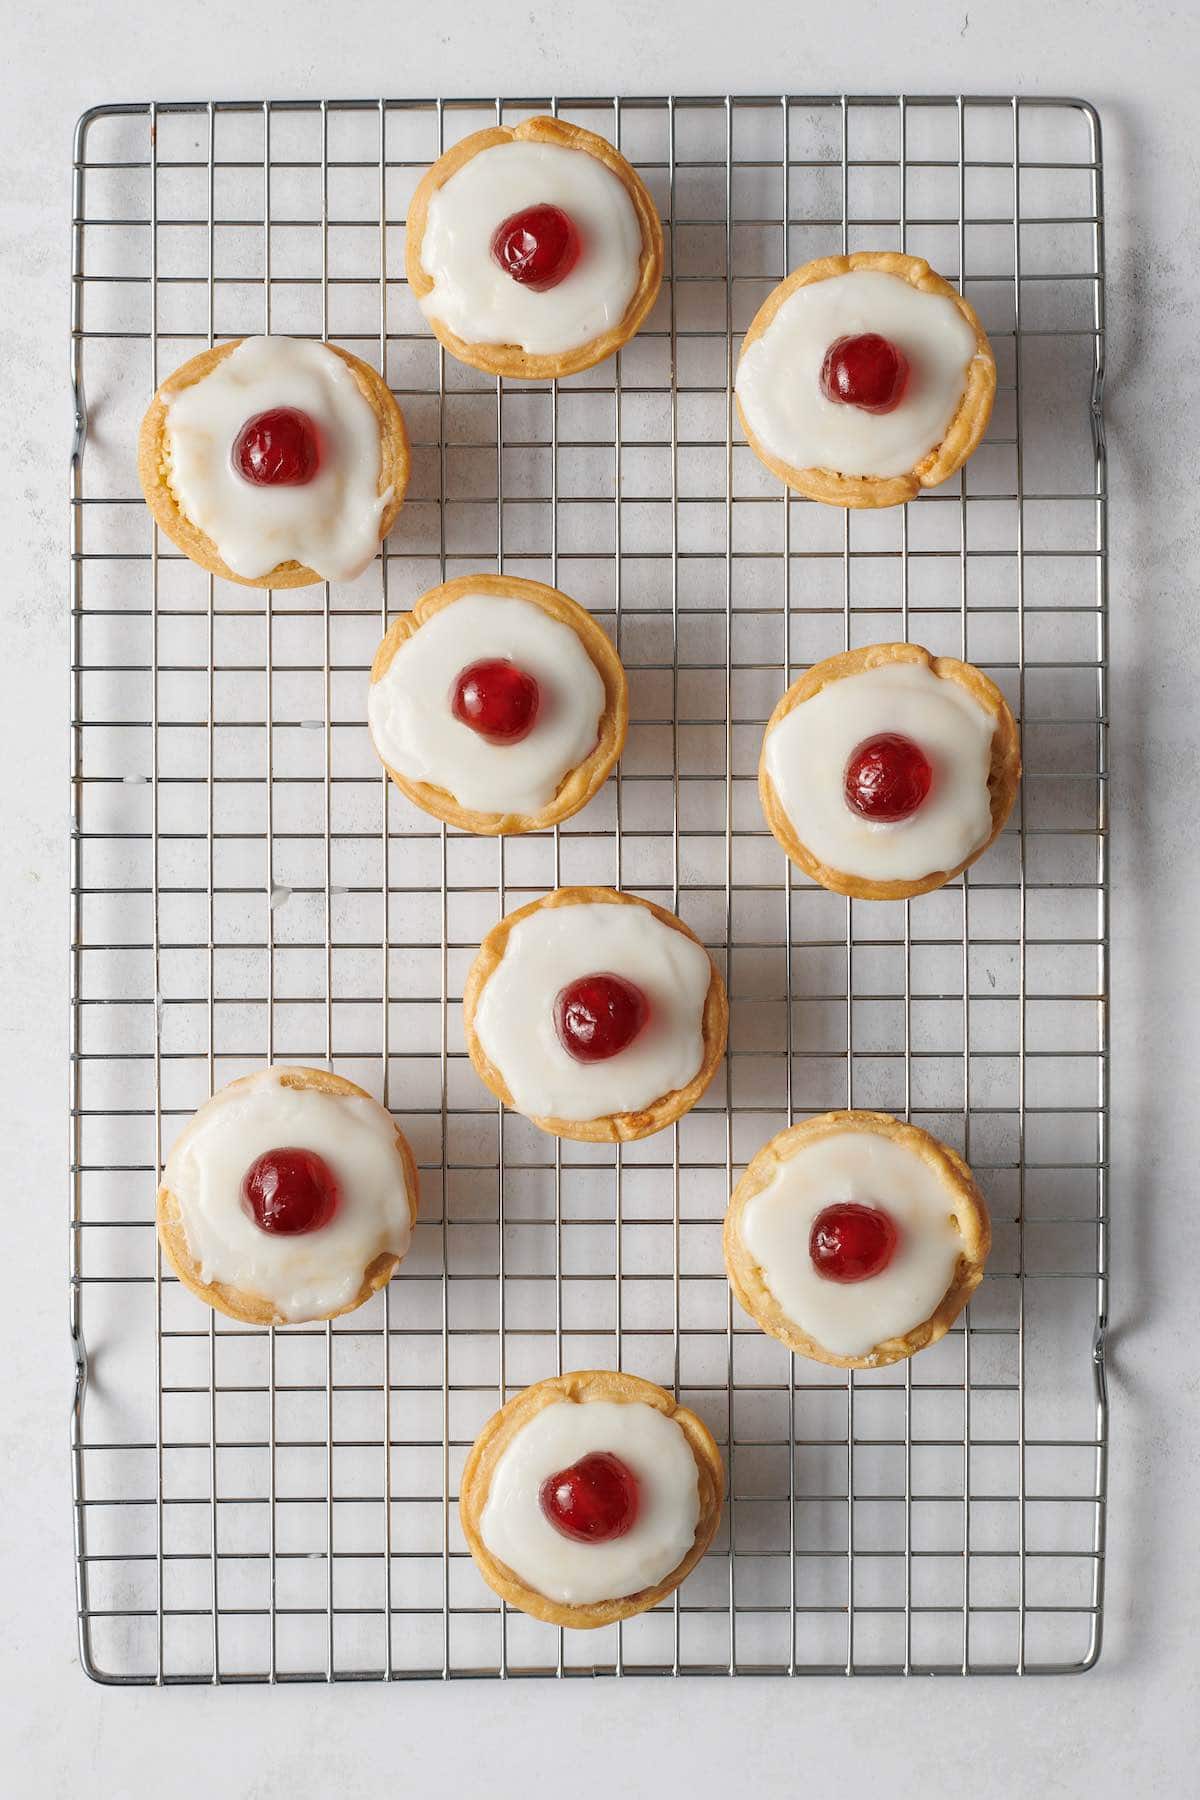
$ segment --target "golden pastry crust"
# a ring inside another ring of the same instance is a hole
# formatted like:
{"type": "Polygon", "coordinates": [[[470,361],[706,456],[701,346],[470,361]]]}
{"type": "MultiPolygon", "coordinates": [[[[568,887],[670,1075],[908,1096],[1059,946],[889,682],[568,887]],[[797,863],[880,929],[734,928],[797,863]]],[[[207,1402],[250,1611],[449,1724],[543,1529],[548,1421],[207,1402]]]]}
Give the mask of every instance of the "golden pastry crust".
{"type": "Polygon", "coordinates": [[[557,825],[579,811],[603,785],[624,748],[628,725],[628,685],[623,665],[611,641],[589,612],[557,589],[520,577],[484,575],[458,577],[429,591],[416,602],[411,612],[394,619],[376,652],[371,669],[371,686],[383,677],[400,647],[440,610],[469,594],[488,594],[527,601],[574,630],[603,683],[605,699],[595,747],[584,760],[565,774],[551,802],[535,814],[483,813],[462,807],[447,790],[405,776],[384,762],[392,781],[414,804],[435,817],[476,835],[507,835],[534,832],[557,825]]]}
{"type": "Polygon", "coordinates": [[[876,645],[841,653],[818,663],[791,685],[773,710],[764,732],[758,775],[760,803],[772,833],[793,863],[825,889],[854,898],[880,900],[911,898],[942,887],[985,853],[1003,828],[1011,812],[1021,776],[1020,740],[1014,716],[999,688],[975,666],[953,658],[935,657],[919,645],[899,643],[876,645]],[[893,662],[921,663],[937,677],[958,682],[994,720],[989,785],[992,825],[989,837],[953,869],[931,872],[920,879],[875,881],[835,869],[817,858],[801,841],[770,777],[766,756],[767,738],[788,714],[832,682],[893,662]]]}
{"type": "Polygon", "coordinates": [[[919,1128],[878,1112],[854,1110],[825,1113],[776,1134],[751,1160],[735,1188],[725,1218],[723,1238],[727,1274],[736,1299],[764,1332],[780,1340],[794,1353],[828,1365],[845,1368],[877,1368],[901,1361],[944,1336],[983,1279],[984,1265],[992,1245],[989,1213],[967,1164],[953,1150],[919,1128]],[[949,1206],[965,1242],[951,1284],[932,1314],[905,1334],[881,1341],[863,1356],[847,1357],[828,1351],[789,1318],[766,1285],[740,1234],[740,1222],[748,1201],[770,1183],[780,1165],[814,1142],[849,1131],[875,1133],[900,1143],[928,1164],[946,1187],[949,1206]]]}
{"type": "MultiPolygon", "coordinates": [[[[209,348],[185,362],[161,383],[141,423],[138,447],[138,474],[144,497],[159,527],[195,564],[228,581],[257,588],[283,589],[313,584],[323,579],[317,572],[293,559],[279,564],[265,576],[249,578],[234,573],[222,559],[213,540],[182,513],[172,490],[166,443],[169,399],[203,379],[245,340],[237,339],[209,348]]],[[[350,368],[358,388],[378,419],[381,455],[378,493],[392,492],[380,520],[379,539],[385,539],[401,508],[410,473],[410,446],[402,413],[385,380],[372,367],[333,342],[324,346],[350,368]]]]}
{"type": "Polygon", "coordinates": [[[518,345],[469,342],[459,337],[436,317],[426,320],[435,336],[458,360],[491,374],[536,381],[570,375],[594,366],[619,350],[639,329],[652,308],[661,285],[663,265],[663,233],[657,209],[643,182],[619,151],[597,134],[550,116],[538,116],[511,127],[491,127],[470,135],[440,156],[420,181],[409,207],[406,234],[406,274],[411,291],[421,301],[435,284],[422,265],[421,252],[430,202],[434,194],[475,155],[494,146],[517,141],[544,143],[581,151],[598,159],[619,179],[629,195],[640,225],[642,245],[637,286],[621,319],[613,328],[575,349],[551,354],[529,354],[518,345]]]}
{"type": "MultiPolygon", "coordinates": [[[[205,1304],[238,1321],[256,1325],[283,1325],[336,1317],[358,1308],[388,1282],[402,1258],[389,1252],[378,1255],[365,1269],[361,1288],[352,1300],[330,1313],[314,1315],[312,1320],[298,1321],[284,1318],[270,1300],[222,1282],[205,1283],[189,1250],[178,1200],[164,1182],[157,1195],[156,1222],[161,1248],[180,1282],[205,1304]]],[[[333,1073],[304,1067],[275,1066],[283,1087],[314,1090],[336,1097],[365,1098],[375,1104],[372,1097],[355,1084],[333,1073]]],[[[385,1112],[395,1132],[396,1143],[403,1165],[412,1227],[416,1224],[418,1208],[418,1174],[414,1156],[404,1135],[385,1112]]],[[[257,1079],[257,1075],[240,1077],[218,1091],[214,1098],[229,1096],[257,1079]]]]}
{"type": "Polygon", "coordinates": [[[975,451],[989,423],[996,389],[996,364],[991,345],[972,306],[954,287],[933,271],[924,259],[897,252],[857,252],[849,255],[818,258],[796,269],[768,295],[744,336],[742,352],[765,332],[784,303],[801,287],[857,270],[890,274],[906,281],[919,291],[951,299],[976,336],[976,348],[960,403],[940,442],[907,473],[892,477],[850,476],[822,467],[796,468],[769,452],[754,435],[738,400],[738,412],[745,438],[760,460],[792,489],[822,503],[850,508],[876,508],[901,504],[915,497],[923,487],[937,486],[955,473],[975,451]]]}
{"type": "Polygon", "coordinates": [[[722,1509],[726,1473],[719,1450],[705,1423],[656,1384],[622,1373],[591,1369],[544,1380],[523,1391],[492,1416],[479,1435],[466,1461],[460,1485],[460,1518],[468,1547],[485,1581],[505,1602],[547,1623],[578,1629],[595,1629],[644,1612],[674,1592],[705,1553],[717,1529],[722,1509]],[[594,1401],[645,1403],[679,1424],[696,1461],[700,1508],[693,1545],[683,1560],[658,1584],[620,1599],[584,1604],[566,1604],[553,1601],[528,1586],[486,1548],[481,1533],[481,1520],[497,1465],[514,1437],[545,1407],[563,1401],[585,1404],[594,1401]]]}
{"type": "MultiPolygon", "coordinates": [[[[724,1054],[728,1030],[728,1004],[724,982],[710,954],[711,974],[702,1016],[704,1055],[700,1070],[686,1086],[664,1094],[644,1109],[579,1121],[533,1116],[530,1122],[551,1135],[587,1142],[628,1142],[654,1134],[680,1118],[694,1106],[712,1080],[724,1054]]],[[[482,1081],[510,1110],[519,1111],[499,1070],[486,1054],[473,1024],[483,989],[502,960],[511,930],[538,909],[589,903],[606,903],[642,906],[663,924],[699,944],[699,940],[677,916],[642,897],[604,887],[581,886],[560,888],[504,917],[485,937],[468,974],[463,997],[463,1022],[469,1056],[482,1081]]]]}

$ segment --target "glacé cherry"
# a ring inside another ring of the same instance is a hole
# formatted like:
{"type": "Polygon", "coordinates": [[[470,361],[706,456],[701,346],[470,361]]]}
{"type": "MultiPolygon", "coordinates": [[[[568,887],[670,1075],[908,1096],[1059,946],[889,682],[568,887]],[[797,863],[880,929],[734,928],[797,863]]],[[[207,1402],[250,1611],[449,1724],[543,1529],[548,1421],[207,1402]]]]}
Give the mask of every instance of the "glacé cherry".
{"type": "Polygon", "coordinates": [[[295,1146],[266,1151],[252,1163],[243,1178],[241,1192],[243,1207],[261,1230],[271,1234],[296,1235],[317,1230],[331,1222],[340,1201],[340,1187],[330,1167],[318,1153],[295,1146]]]}
{"type": "Polygon", "coordinates": [[[506,218],[493,235],[491,249],[493,258],[514,281],[537,292],[546,291],[558,285],[573,269],[579,258],[582,246],[577,228],[568,214],[554,204],[542,203],[526,208],[506,218]]]}
{"type": "Polygon", "coordinates": [[[636,1521],[639,1503],[638,1481],[626,1464],[609,1451],[590,1453],[569,1467],[546,1478],[539,1491],[539,1503],[544,1516],[559,1533],[582,1543],[603,1544],[625,1535],[636,1521]]]}
{"type": "Polygon", "coordinates": [[[244,479],[255,485],[299,486],[307,484],[316,475],[320,461],[320,440],[316,425],[307,414],[293,407],[280,407],[255,415],[244,424],[234,444],[233,459],[235,468],[244,479]]]}
{"type": "Polygon", "coordinates": [[[881,1209],[852,1202],[832,1204],[821,1211],[813,1222],[809,1244],[810,1257],[818,1275],[842,1284],[855,1283],[880,1274],[892,1260],[899,1240],[897,1228],[890,1215],[881,1209]]]}
{"type": "Polygon", "coordinates": [[[852,754],[845,771],[844,792],[847,805],[862,818],[876,822],[896,822],[912,816],[928,798],[933,778],[933,768],[923,751],[914,741],[898,733],[881,733],[861,743],[852,754]]]}
{"type": "Polygon", "coordinates": [[[881,414],[894,410],[903,398],[909,380],[910,366],[902,351],[889,340],[875,332],[838,338],[826,352],[820,378],[822,393],[831,401],[855,406],[870,413],[881,414]]]}
{"type": "Polygon", "coordinates": [[[456,679],[451,698],[453,716],[488,741],[499,744],[514,744],[528,735],[536,721],[540,704],[540,690],[536,679],[508,659],[482,659],[463,669],[456,679]]]}
{"type": "Polygon", "coordinates": [[[564,1049],[577,1061],[590,1062],[608,1059],[627,1048],[643,1028],[649,1016],[649,1005],[645,994],[638,986],[611,972],[598,972],[581,977],[563,987],[555,997],[554,1012],[556,1031],[564,1049]]]}

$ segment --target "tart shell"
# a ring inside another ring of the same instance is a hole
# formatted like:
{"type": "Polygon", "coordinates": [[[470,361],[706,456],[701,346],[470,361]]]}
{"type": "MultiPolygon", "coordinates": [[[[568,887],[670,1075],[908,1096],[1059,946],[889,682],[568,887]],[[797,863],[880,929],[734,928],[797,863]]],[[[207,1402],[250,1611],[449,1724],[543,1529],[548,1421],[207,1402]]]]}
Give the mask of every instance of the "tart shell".
{"type": "Polygon", "coordinates": [[[595,1370],[577,1372],[538,1382],[512,1399],[488,1420],[469,1454],[460,1483],[460,1519],[468,1547],[485,1581],[505,1602],[546,1623],[578,1629],[594,1629],[632,1617],[658,1604],[678,1587],[704,1555],[720,1522],[725,1481],[724,1465],[716,1443],[704,1422],[656,1384],[622,1373],[595,1370]],[[482,1538],[481,1522],[496,1467],[515,1435],[547,1406],[564,1400],[577,1403],[600,1401],[647,1404],[677,1422],[692,1451],[698,1474],[700,1510],[692,1547],[682,1561],[658,1584],[619,1599],[575,1605],[553,1601],[530,1587],[488,1550],[482,1538]]]}
{"type": "Polygon", "coordinates": [[[1002,830],[1013,808],[1021,774],[1020,740],[1014,716],[999,688],[974,665],[949,657],[935,657],[921,646],[905,643],[876,645],[841,653],[815,665],[789,687],[773,711],[765,729],[758,773],[760,803],[771,831],[792,862],[824,888],[855,899],[891,900],[915,897],[945,885],[984,854],[1002,830]],[[841,871],[821,861],[802,843],[775,787],[767,767],[766,748],[770,734],[789,713],[833,682],[894,662],[922,664],[937,677],[957,682],[994,719],[989,786],[992,825],[988,838],[956,867],[912,880],[872,880],[841,871]]]}
{"type": "Polygon", "coordinates": [[[377,650],[371,667],[371,685],[383,678],[399,648],[438,612],[465,596],[482,593],[526,601],[575,631],[603,683],[605,696],[596,745],[586,758],[565,774],[551,802],[535,814],[477,812],[461,806],[447,790],[409,777],[384,764],[393,782],[419,809],[475,835],[496,836],[533,832],[555,826],[578,812],[603,785],[624,748],[628,725],[628,688],[624,667],[610,639],[587,610],[555,588],[523,578],[495,575],[460,576],[425,593],[409,612],[394,620],[377,650]]]}
{"type": "MultiPolygon", "coordinates": [[[[628,1142],[657,1133],[692,1109],[711,1082],[725,1052],[728,1029],[728,1004],[724,982],[710,955],[711,974],[702,1017],[704,1055],[701,1067],[688,1085],[665,1094],[643,1109],[580,1121],[532,1116],[532,1123],[549,1134],[585,1142],[628,1142]]],[[[463,1019],[468,1053],[478,1075],[491,1092],[512,1110],[519,1111],[500,1072],[485,1052],[474,1026],[475,1015],[484,987],[502,960],[511,930],[538,909],[589,903],[606,903],[642,906],[664,925],[697,943],[701,942],[676,915],[639,896],[604,887],[562,887],[506,916],[487,934],[469,971],[463,997],[463,1019]]]]}
{"type": "MultiPolygon", "coordinates": [[[[314,584],[324,579],[315,570],[294,560],[282,562],[264,576],[249,578],[234,573],[222,559],[214,540],[183,514],[170,485],[170,468],[166,445],[169,398],[200,382],[245,340],[238,339],[209,348],[185,362],[161,383],[143,419],[138,442],[138,474],[144,497],[158,525],[178,548],[202,568],[230,582],[257,588],[282,589],[314,584]]],[[[380,519],[379,540],[383,541],[399,513],[410,475],[410,446],[402,413],[385,380],[369,365],[336,344],[323,345],[349,367],[360,392],[376,417],[380,434],[380,472],[377,492],[393,491],[380,519]]]]}
{"type": "Polygon", "coordinates": [[[853,1110],[825,1113],[784,1130],[768,1141],[749,1163],[734,1190],[726,1215],[723,1236],[727,1273],[735,1298],[762,1330],[785,1344],[792,1352],[824,1364],[845,1368],[878,1368],[901,1361],[944,1336],[983,1279],[985,1262],[991,1246],[991,1227],[987,1208],[966,1163],[957,1153],[921,1129],[874,1111],[853,1110]],[[825,1349],[786,1314],[765,1283],[761,1272],[741,1238],[740,1223],[746,1204],[771,1182],[778,1168],[804,1148],[820,1140],[847,1132],[873,1132],[890,1138],[921,1157],[940,1177],[965,1244],[950,1285],[932,1314],[903,1335],[881,1341],[863,1356],[847,1357],[825,1349]]]}
{"type": "MultiPolygon", "coordinates": [[[[354,1298],[344,1306],[304,1321],[285,1319],[270,1300],[223,1282],[206,1283],[189,1250],[178,1199],[164,1183],[157,1192],[156,1225],[161,1247],[179,1281],[204,1303],[231,1318],[253,1325],[280,1325],[312,1322],[354,1311],[388,1282],[402,1258],[392,1253],[380,1253],[364,1270],[362,1285],[354,1298]]],[[[331,1096],[363,1098],[373,1101],[373,1097],[355,1084],[330,1072],[301,1067],[276,1067],[282,1086],[297,1089],[311,1089],[331,1096]]],[[[410,1213],[410,1225],[415,1226],[418,1208],[418,1175],[415,1160],[405,1136],[386,1114],[393,1127],[404,1170],[410,1213]]],[[[257,1078],[252,1075],[237,1079],[218,1091],[214,1099],[231,1095],[257,1078]]]]}
{"type": "Polygon", "coordinates": [[[744,336],[743,351],[764,333],[787,300],[798,288],[858,270],[895,275],[920,291],[950,299],[975,333],[976,347],[960,403],[941,440],[909,472],[895,476],[851,476],[823,467],[796,468],[767,450],[754,435],[738,399],[738,412],[745,438],[760,460],[793,490],[819,502],[849,508],[877,508],[901,504],[915,497],[922,488],[937,486],[955,473],[975,451],[990,421],[996,386],[996,366],[992,347],[973,307],[952,285],[930,268],[924,259],[897,252],[860,252],[817,259],[798,267],[768,295],[744,336]]]}
{"type": "Polygon", "coordinates": [[[651,310],[661,285],[663,266],[663,233],[658,211],[644,183],[624,157],[604,137],[550,116],[537,116],[510,127],[496,126],[471,134],[440,156],[420,181],[409,206],[406,236],[406,273],[411,290],[419,301],[431,292],[435,284],[422,264],[421,253],[430,202],[434,194],[476,154],[496,146],[517,141],[544,143],[585,152],[600,161],[622,182],[633,204],[641,232],[642,244],[637,285],[623,316],[612,329],[569,351],[533,355],[517,345],[470,342],[461,338],[436,317],[426,320],[437,339],[459,360],[493,375],[539,380],[566,376],[590,368],[612,355],[634,336],[651,310]]]}

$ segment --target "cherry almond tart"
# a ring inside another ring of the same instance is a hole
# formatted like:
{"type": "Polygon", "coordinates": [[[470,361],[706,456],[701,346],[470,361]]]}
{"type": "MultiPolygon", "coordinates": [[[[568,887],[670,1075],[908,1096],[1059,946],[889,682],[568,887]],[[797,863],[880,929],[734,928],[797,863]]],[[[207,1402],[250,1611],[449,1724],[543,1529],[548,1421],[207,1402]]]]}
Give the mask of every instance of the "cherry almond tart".
{"type": "Polygon", "coordinates": [[[628,723],[627,682],[618,654],[590,613],[553,587],[509,576],[483,575],[457,578],[431,591],[392,623],[373,660],[367,717],[377,753],[397,786],[416,805],[436,817],[478,835],[501,835],[546,829],[576,814],[601,787],[623,749],[628,723]]]}
{"type": "Polygon", "coordinates": [[[470,1551],[486,1583],[508,1603],[547,1623],[579,1629],[595,1629],[644,1612],[677,1589],[706,1551],[720,1522],[725,1470],[716,1444],[704,1423],[662,1388],[634,1376],[604,1371],[582,1371],[539,1382],[512,1399],[484,1427],[467,1459],[460,1487],[460,1518],[470,1551]]]}
{"type": "Polygon", "coordinates": [[[469,973],[463,999],[464,1028],[470,1060],[490,1092],[548,1133],[581,1141],[612,1142],[643,1138],[671,1124],[696,1104],[716,1073],[727,1043],[728,1009],[724,983],[708,951],[675,915],[638,896],[600,887],[561,888],[507,916],[486,936],[469,973]]]}
{"type": "Polygon", "coordinates": [[[407,279],[435,335],[457,359],[494,375],[546,380],[587,369],[613,354],[638,331],[655,301],[662,280],[663,240],[658,212],[645,186],[624,157],[599,135],[553,117],[535,117],[512,127],[493,127],[471,135],[442,155],[420,181],[409,209],[406,240],[407,279]]]}
{"type": "Polygon", "coordinates": [[[777,1134],[751,1160],[731,1197],[724,1228],[725,1261],[733,1293],[761,1329],[801,1355],[838,1367],[875,1368],[901,1361],[945,1335],[981,1281],[991,1241],[990,1220],[970,1170],[956,1153],[920,1129],[872,1111],[826,1113],[777,1134]]]}
{"type": "Polygon", "coordinates": [[[160,528],[192,561],[222,578],[248,586],[283,588],[354,579],[366,568],[399,512],[409,475],[410,451],[403,417],[385,381],[374,369],[337,345],[279,336],[240,339],[205,350],[185,363],[161,384],[142,422],[138,452],[139,479],[147,502],[160,528]]]}
{"type": "Polygon", "coordinates": [[[978,668],[953,658],[935,657],[917,644],[883,644],[846,652],[816,664],[787,690],[767,722],[759,764],[759,796],[770,829],[789,857],[807,876],[833,892],[861,899],[901,900],[938,889],[981,856],[1001,831],[1014,805],[1021,769],[1018,729],[1002,692],[978,668]]]}
{"type": "Polygon", "coordinates": [[[921,258],[893,252],[861,252],[811,261],[795,270],[768,296],[744,337],[736,379],[737,408],[748,442],[760,459],[792,489],[820,502],[869,509],[903,503],[952,476],[975,451],[989,423],[996,386],[995,355],[971,305],[921,258]]]}
{"type": "Polygon", "coordinates": [[[387,1111],[358,1086],[332,1073],[301,1067],[271,1066],[222,1088],[196,1112],[168,1154],[157,1202],[157,1227],[162,1249],[183,1284],[214,1309],[244,1322],[269,1326],[323,1320],[353,1310],[386,1284],[409,1248],[417,1211],[418,1181],[412,1150],[387,1111]]]}

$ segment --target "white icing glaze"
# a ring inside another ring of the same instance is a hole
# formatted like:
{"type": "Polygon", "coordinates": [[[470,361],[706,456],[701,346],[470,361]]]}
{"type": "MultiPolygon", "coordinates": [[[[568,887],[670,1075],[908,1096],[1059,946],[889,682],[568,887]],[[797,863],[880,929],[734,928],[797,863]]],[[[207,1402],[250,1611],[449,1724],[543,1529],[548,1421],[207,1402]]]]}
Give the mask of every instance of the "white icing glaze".
{"type": "Polygon", "coordinates": [[[950,1218],[955,1198],[931,1166],[912,1150],[877,1133],[848,1130],[806,1145],[778,1168],[769,1185],[748,1201],[740,1218],[740,1238],[760,1269],[763,1280],[789,1319],[830,1353],[861,1357],[882,1341],[906,1333],[929,1318],[948,1289],[966,1244],[950,1218]],[[814,1219],[825,1207],[845,1201],[886,1209],[900,1230],[900,1241],[891,1262],[880,1274],[859,1282],[843,1284],[818,1275],[810,1259],[809,1240],[814,1219]]]}
{"type": "Polygon", "coordinates": [[[420,303],[427,316],[439,318],[466,342],[519,345],[528,354],[553,355],[580,348],[619,324],[637,286],[642,240],[638,217],[624,183],[591,153],[559,145],[514,140],[476,153],[431,197],[421,247],[421,265],[435,285],[420,303]],[[491,242],[497,228],[511,215],[542,202],[558,206],[574,220],[584,246],[577,264],[559,285],[540,293],[518,283],[491,257],[491,242]]]}
{"type": "Polygon", "coordinates": [[[470,811],[532,814],[549,804],[565,776],[594,750],[605,701],[604,684],[576,631],[527,600],[484,593],[467,594],[438,611],[399,647],[383,677],[369,688],[368,719],[376,749],[387,765],[409,778],[437,785],[470,811]],[[492,744],[453,716],[450,697],[458,674],[469,664],[489,658],[507,658],[536,679],[541,695],[534,728],[517,744],[492,744]]]}
{"type": "Polygon", "coordinates": [[[702,1016],[713,967],[704,947],[658,920],[641,904],[591,902],[537,909],[512,929],[501,961],[482,990],[473,1024],[484,1051],[502,1075],[518,1110],[527,1116],[582,1121],[639,1110],[694,1079],[704,1060],[702,1016]],[[554,1024],[554,999],[568,982],[597,971],[619,974],[642,989],[649,1003],[650,1019],[627,1048],[611,1058],[589,1063],[574,1060],[561,1045],[554,1024]]]}
{"type": "Polygon", "coordinates": [[[282,1086],[279,1068],[266,1068],[243,1087],[222,1089],[202,1106],[174,1144],[165,1163],[164,1184],[177,1199],[187,1247],[205,1282],[218,1281],[271,1301],[282,1316],[294,1322],[323,1316],[347,1305],[359,1291],[367,1265],[385,1251],[402,1258],[410,1245],[411,1223],[406,1173],[389,1116],[371,1099],[282,1086]],[[331,1222],[312,1232],[290,1236],[263,1232],[241,1205],[241,1182],[248,1168],[265,1151],[288,1147],[308,1148],[323,1157],[340,1184],[341,1201],[331,1222]]]}
{"type": "Polygon", "coordinates": [[[670,1574],[691,1550],[699,1517],[698,1475],[693,1451],[678,1424],[644,1402],[558,1401],[543,1408],[512,1439],[497,1463],[479,1525],[485,1546],[528,1586],[552,1601],[578,1605],[623,1598],[656,1584],[670,1574]],[[542,1482],[589,1454],[603,1451],[617,1455],[635,1476],[639,1489],[639,1510],[633,1526],[623,1536],[603,1544],[584,1544],[560,1534],[540,1510],[539,1495],[542,1482]]]}
{"type": "Polygon", "coordinates": [[[765,755],[770,779],[800,841],[820,860],[838,871],[870,880],[914,880],[959,866],[992,832],[988,780],[995,720],[957,681],[935,675],[924,663],[892,662],[829,683],[814,696],[795,707],[766,737],[765,755]],[[907,819],[889,823],[865,820],[850,808],[844,797],[844,773],[853,752],[864,740],[884,732],[896,732],[917,742],[933,767],[933,784],[925,803],[907,819]]]}
{"type": "Polygon", "coordinates": [[[735,386],[747,425],[762,448],[793,468],[823,467],[850,476],[894,476],[908,472],[939,444],[960,403],[976,348],[975,333],[950,298],[920,292],[901,278],[878,271],[858,270],[805,285],[791,294],[762,335],[741,353],[735,386]],[[827,399],[820,388],[820,372],[828,347],[839,337],[876,332],[898,345],[910,362],[910,380],[900,405],[888,414],[870,414],[861,408],[827,399]]]}
{"type": "Polygon", "coordinates": [[[263,577],[283,561],[297,560],[328,580],[350,580],[362,572],[378,548],[380,519],[392,490],[379,495],[380,431],[378,420],[347,365],[323,344],[280,336],[247,338],[206,376],[166,401],[166,438],[170,485],[182,513],[210,537],[230,570],[249,580],[263,577]],[[245,480],[235,469],[231,452],[243,426],[259,413],[286,406],[305,412],[317,425],[323,449],[316,476],[301,486],[259,486],[245,480]]]}

